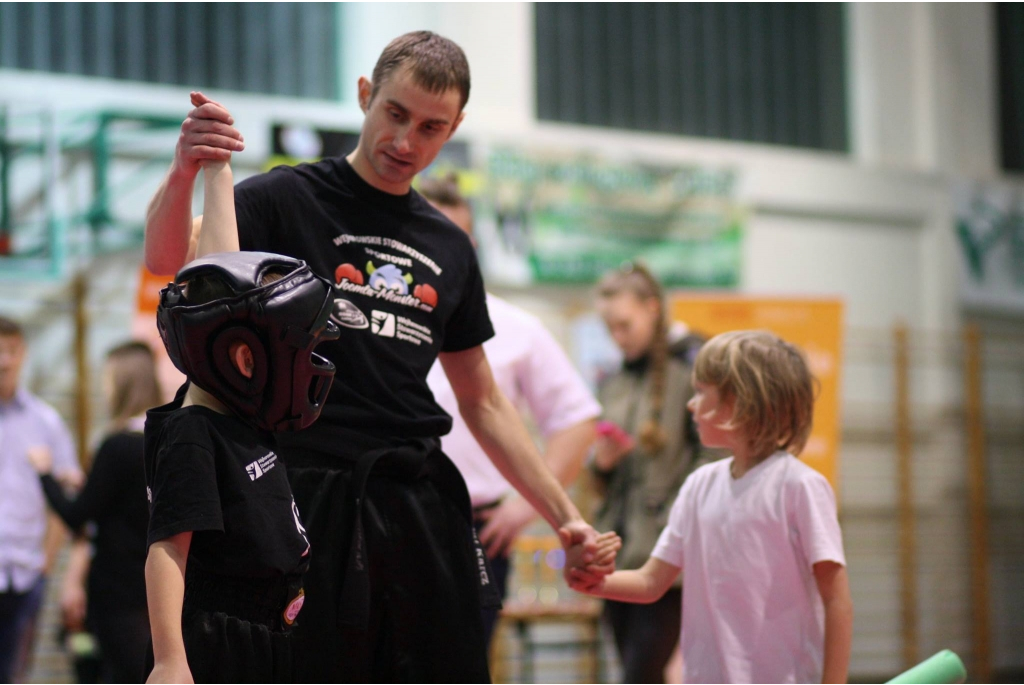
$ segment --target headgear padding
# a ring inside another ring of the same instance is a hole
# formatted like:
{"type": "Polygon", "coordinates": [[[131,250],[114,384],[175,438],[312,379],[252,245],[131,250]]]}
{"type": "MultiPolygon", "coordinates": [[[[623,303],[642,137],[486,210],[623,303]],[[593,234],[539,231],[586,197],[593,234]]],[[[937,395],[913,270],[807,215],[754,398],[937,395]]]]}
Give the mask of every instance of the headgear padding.
{"type": "Polygon", "coordinates": [[[161,293],[157,314],[158,330],[173,364],[192,381],[242,418],[267,431],[284,431],[304,429],[318,417],[333,380],[335,365],[312,351],[320,341],[337,339],[341,332],[329,318],[334,303],[333,288],[327,280],[313,273],[305,262],[276,254],[249,251],[211,254],[185,265],[161,293]],[[203,304],[188,303],[185,285],[198,276],[221,281],[233,292],[203,304]],[[251,349],[254,362],[252,378],[245,377],[231,361],[229,352],[235,342],[243,342],[251,349]],[[284,274],[281,279],[261,286],[265,273],[284,274]]]}

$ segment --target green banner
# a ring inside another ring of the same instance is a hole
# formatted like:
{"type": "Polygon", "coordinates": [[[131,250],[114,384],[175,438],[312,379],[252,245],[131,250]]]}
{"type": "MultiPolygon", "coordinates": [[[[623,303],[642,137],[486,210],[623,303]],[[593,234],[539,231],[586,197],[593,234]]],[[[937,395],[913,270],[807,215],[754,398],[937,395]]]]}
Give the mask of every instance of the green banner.
{"type": "Polygon", "coordinates": [[[670,167],[639,163],[615,163],[595,158],[523,152],[519,150],[497,149],[488,156],[482,186],[476,194],[479,240],[484,268],[499,280],[526,283],[594,283],[604,272],[630,260],[642,260],[669,286],[729,288],[739,284],[744,213],[735,200],[735,174],[728,170],[691,166],[670,167]]]}

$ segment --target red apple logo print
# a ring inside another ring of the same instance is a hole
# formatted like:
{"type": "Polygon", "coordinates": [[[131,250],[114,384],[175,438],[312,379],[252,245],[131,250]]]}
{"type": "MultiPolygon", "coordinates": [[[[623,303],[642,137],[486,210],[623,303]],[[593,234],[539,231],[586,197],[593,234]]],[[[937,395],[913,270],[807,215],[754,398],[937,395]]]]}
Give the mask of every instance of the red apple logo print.
{"type": "Polygon", "coordinates": [[[346,279],[353,283],[360,285],[364,285],[364,278],[362,272],[357,269],[354,265],[346,263],[338,266],[335,272],[335,282],[340,284],[346,279]]]}
{"type": "Polygon", "coordinates": [[[413,295],[425,304],[433,307],[437,307],[438,297],[437,291],[430,284],[421,284],[414,287],[413,295]]]}

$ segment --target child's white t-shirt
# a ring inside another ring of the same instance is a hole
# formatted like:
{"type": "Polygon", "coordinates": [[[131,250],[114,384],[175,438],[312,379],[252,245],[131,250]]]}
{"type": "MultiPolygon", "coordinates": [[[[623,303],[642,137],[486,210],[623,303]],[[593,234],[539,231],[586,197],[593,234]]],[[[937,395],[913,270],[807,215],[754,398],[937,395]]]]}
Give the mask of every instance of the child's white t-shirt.
{"type": "Polygon", "coordinates": [[[685,683],[820,683],[823,665],[824,639],[824,609],[813,574],[812,564],[829,560],[846,566],[834,495],[827,479],[792,455],[779,451],[736,480],[731,475],[732,458],[710,463],[691,474],[682,487],[652,556],[683,569],[683,611],[681,641],[685,683]]]}

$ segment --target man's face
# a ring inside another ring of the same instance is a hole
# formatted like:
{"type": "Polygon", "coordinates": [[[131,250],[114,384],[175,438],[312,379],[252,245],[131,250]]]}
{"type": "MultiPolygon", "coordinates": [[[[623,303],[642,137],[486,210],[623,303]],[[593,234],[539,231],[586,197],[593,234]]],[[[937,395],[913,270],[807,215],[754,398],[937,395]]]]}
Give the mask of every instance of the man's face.
{"type": "Polygon", "coordinates": [[[23,337],[16,335],[0,335],[0,399],[11,399],[18,386],[21,370],[25,357],[25,347],[23,337]]]}
{"type": "Polygon", "coordinates": [[[359,80],[359,94],[360,104],[366,115],[360,138],[359,148],[369,168],[357,168],[366,181],[381,190],[400,195],[408,192],[413,177],[431,163],[461,122],[463,114],[460,110],[461,96],[458,90],[453,88],[439,94],[430,93],[415,83],[408,68],[399,68],[386,79],[371,100],[372,85],[365,77],[359,80]]]}

